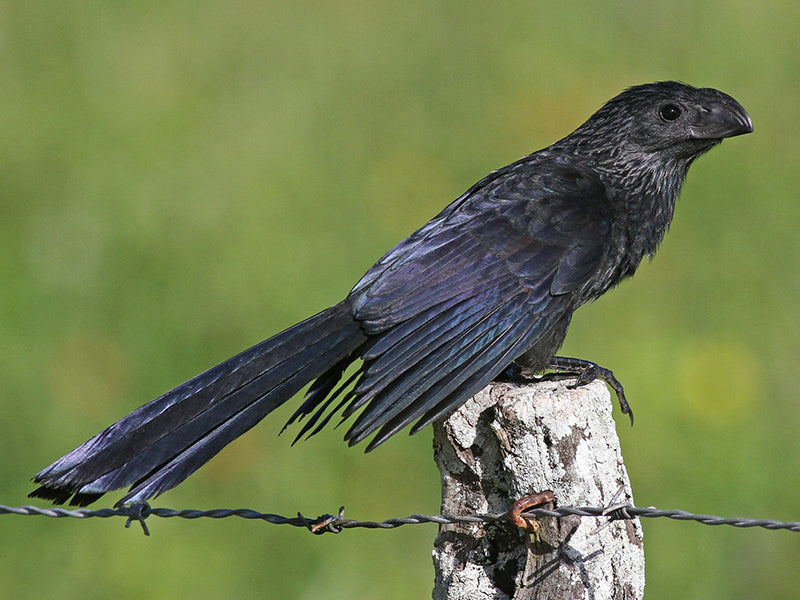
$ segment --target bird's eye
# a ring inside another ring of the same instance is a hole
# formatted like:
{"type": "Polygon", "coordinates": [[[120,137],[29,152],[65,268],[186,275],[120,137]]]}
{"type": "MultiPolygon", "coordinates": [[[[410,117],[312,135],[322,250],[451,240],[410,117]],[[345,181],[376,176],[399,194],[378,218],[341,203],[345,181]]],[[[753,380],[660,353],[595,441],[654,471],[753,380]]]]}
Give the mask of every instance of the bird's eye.
{"type": "Polygon", "coordinates": [[[665,104],[659,108],[659,115],[663,120],[668,121],[673,121],[677,119],[681,114],[681,108],[675,104],[669,103],[665,104]]]}

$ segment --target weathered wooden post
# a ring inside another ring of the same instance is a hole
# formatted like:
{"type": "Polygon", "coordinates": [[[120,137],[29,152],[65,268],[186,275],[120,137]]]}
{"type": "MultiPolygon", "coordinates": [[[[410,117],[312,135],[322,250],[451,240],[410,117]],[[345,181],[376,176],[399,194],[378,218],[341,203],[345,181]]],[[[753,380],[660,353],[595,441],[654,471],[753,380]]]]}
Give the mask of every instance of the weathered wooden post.
{"type": "MultiPolygon", "coordinates": [[[[567,382],[545,381],[528,386],[494,382],[443,422],[435,425],[434,452],[442,477],[442,514],[504,513],[516,499],[548,489],[554,492],[557,506],[606,506],[622,486],[628,502],[633,500],[617,437],[610,395],[604,383],[598,381],[576,389],[568,389],[567,382]]],[[[540,532],[533,536],[510,523],[441,525],[434,552],[436,577],[433,600],[546,599],[641,600],[644,590],[644,560],[642,532],[638,519],[615,521],[596,531],[607,519],[572,517],[540,519],[540,532]]]]}

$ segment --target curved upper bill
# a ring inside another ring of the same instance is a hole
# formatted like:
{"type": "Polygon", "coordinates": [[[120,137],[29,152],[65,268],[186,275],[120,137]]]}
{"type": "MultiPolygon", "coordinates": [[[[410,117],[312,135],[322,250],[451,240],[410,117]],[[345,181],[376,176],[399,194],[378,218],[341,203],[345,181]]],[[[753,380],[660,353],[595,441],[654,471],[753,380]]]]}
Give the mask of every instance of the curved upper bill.
{"type": "Polygon", "coordinates": [[[722,139],[753,132],[752,121],[745,109],[731,97],[707,104],[699,115],[696,123],[689,127],[689,136],[694,139],[722,139]]]}

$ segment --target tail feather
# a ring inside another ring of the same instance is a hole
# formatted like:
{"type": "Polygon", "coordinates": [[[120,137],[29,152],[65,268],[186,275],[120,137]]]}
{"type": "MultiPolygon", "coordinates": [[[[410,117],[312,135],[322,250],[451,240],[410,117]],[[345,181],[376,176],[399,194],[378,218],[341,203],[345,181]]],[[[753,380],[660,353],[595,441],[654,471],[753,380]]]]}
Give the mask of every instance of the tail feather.
{"type": "Polygon", "coordinates": [[[354,321],[349,303],[342,302],[304,321],[203,373],[134,411],[37,474],[33,480],[42,486],[29,495],[62,503],[72,497],[72,504],[87,504],[106,492],[128,486],[134,486],[122,502],[144,500],[177,485],[234,439],[252,427],[273,410],[288,400],[308,383],[335,367],[348,357],[355,358],[354,352],[367,341],[358,323],[354,321]]]}

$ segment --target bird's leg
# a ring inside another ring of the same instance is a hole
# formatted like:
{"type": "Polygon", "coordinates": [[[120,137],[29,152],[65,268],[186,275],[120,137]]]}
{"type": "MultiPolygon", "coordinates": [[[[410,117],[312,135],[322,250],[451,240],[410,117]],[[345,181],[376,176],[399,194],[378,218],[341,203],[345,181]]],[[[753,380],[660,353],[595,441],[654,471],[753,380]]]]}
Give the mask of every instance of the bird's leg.
{"type": "Polygon", "coordinates": [[[494,377],[493,381],[497,382],[521,384],[529,383],[537,379],[525,376],[525,370],[518,362],[514,361],[507,366],[501,373],[494,377]]]}
{"type": "Polygon", "coordinates": [[[625,396],[622,384],[616,379],[612,371],[588,360],[568,357],[553,356],[548,363],[546,368],[560,373],[576,375],[577,379],[575,383],[568,386],[573,389],[591,382],[597,379],[601,379],[611,387],[616,393],[622,412],[628,415],[633,425],[633,415],[632,410],[625,396]]]}

